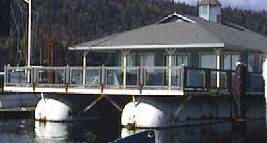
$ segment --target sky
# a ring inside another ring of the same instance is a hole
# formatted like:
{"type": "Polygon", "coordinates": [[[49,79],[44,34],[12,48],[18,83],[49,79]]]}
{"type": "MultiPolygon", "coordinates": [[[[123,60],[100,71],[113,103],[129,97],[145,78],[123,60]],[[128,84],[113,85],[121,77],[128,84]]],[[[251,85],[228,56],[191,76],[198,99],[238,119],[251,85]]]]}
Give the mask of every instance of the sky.
{"type": "MultiPolygon", "coordinates": [[[[267,0],[219,0],[221,3],[223,7],[225,7],[230,6],[234,8],[237,7],[245,9],[262,10],[264,9],[267,10],[267,0]]],[[[198,0],[175,0],[177,1],[184,2],[192,5],[196,5],[198,0]]]]}

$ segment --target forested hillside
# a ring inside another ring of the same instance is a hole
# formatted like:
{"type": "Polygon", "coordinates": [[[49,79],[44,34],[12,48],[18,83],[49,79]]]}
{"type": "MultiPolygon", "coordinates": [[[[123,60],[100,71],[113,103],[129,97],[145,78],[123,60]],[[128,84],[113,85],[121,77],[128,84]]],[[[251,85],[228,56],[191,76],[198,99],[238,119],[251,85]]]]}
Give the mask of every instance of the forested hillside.
{"type": "MultiPolygon", "coordinates": [[[[32,0],[34,13],[33,20],[33,63],[45,65],[47,64],[47,49],[51,44],[55,46],[54,52],[56,65],[64,65],[68,63],[74,63],[80,60],[74,57],[79,57],[67,52],[66,48],[71,45],[101,37],[114,33],[123,31],[154,23],[169,14],[175,11],[181,14],[197,15],[197,7],[191,6],[181,3],[177,3],[175,4],[169,1],[155,0],[32,0]]],[[[1,60],[1,63],[25,64],[27,39],[25,32],[27,24],[27,6],[22,2],[14,0],[11,5],[13,12],[12,16],[17,18],[10,18],[12,24],[11,25],[10,36],[7,38],[2,38],[0,49],[8,48],[5,52],[6,60],[1,60]],[[18,46],[20,50],[19,54],[16,55],[18,46]],[[19,22],[19,32],[16,28],[19,22]]],[[[225,8],[223,11],[223,20],[226,21],[233,22],[253,30],[267,35],[267,13],[263,11],[259,12],[241,10],[237,9],[225,8]]]]}

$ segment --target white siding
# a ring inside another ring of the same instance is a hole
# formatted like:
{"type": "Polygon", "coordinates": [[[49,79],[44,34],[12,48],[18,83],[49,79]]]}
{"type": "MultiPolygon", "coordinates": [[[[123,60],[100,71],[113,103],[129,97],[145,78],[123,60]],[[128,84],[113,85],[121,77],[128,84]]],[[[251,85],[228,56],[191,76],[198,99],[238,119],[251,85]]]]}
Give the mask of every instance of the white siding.
{"type": "Polygon", "coordinates": [[[216,22],[220,22],[221,20],[221,7],[219,6],[215,6],[203,5],[199,7],[199,17],[203,18],[208,21],[216,22]]]}

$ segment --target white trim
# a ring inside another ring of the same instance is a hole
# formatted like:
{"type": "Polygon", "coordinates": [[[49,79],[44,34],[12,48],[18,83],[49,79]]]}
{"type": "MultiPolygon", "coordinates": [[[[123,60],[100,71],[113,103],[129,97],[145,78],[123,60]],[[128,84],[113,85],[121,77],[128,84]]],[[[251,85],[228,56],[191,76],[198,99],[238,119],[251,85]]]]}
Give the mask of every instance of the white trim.
{"type": "Polygon", "coordinates": [[[122,45],[106,46],[102,46],[82,47],[70,47],[67,49],[72,50],[114,50],[131,49],[163,49],[167,48],[171,49],[184,48],[224,48],[225,46],[225,44],[223,43],[187,43],[189,44],[172,45],[122,45]]]}
{"type": "MultiPolygon", "coordinates": [[[[102,94],[109,95],[124,95],[129,96],[136,95],[155,96],[176,96],[193,95],[197,95],[210,94],[215,92],[216,91],[204,92],[194,92],[178,90],[170,90],[150,89],[152,90],[147,89],[143,89],[141,93],[139,89],[104,89],[102,93],[100,88],[95,88],[91,89],[83,88],[69,88],[67,92],[65,88],[36,88],[34,92],[32,87],[23,87],[9,86],[5,86],[4,89],[7,92],[11,92],[30,93],[56,93],[64,95],[65,94],[78,94],[87,95],[89,96],[93,94],[98,94],[98,95],[102,94]]],[[[247,92],[246,95],[251,95],[264,94],[264,92],[247,92]]],[[[223,92],[224,95],[229,93],[227,92],[223,92]]]]}
{"type": "Polygon", "coordinates": [[[192,23],[196,23],[196,21],[189,19],[189,18],[175,12],[174,13],[169,15],[159,22],[160,23],[161,23],[167,20],[173,16],[177,16],[176,17],[181,19],[182,20],[192,23]]]}
{"type": "Polygon", "coordinates": [[[32,87],[21,87],[11,86],[7,86],[4,88],[6,92],[11,92],[30,93],[48,93],[75,94],[89,95],[93,94],[116,95],[149,95],[154,96],[152,95],[163,96],[180,96],[184,95],[184,92],[181,90],[170,90],[150,89],[152,90],[146,89],[142,90],[142,92],[141,93],[139,89],[104,89],[102,93],[101,90],[102,89],[97,88],[93,89],[81,88],[69,88],[66,92],[66,89],[64,88],[36,88],[34,91],[32,87]]]}

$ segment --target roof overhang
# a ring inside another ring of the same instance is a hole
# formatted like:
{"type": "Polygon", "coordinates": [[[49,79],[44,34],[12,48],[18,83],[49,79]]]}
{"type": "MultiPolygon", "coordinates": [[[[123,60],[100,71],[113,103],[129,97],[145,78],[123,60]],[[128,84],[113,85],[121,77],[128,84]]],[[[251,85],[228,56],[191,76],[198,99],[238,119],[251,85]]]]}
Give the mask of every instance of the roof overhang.
{"type": "Polygon", "coordinates": [[[90,47],[84,46],[70,47],[67,49],[71,50],[88,51],[109,50],[123,50],[132,49],[130,50],[137,49],[166,49],[164,48],[171,49],[175,49],[192,48],[223,48],[225,47],[225,43],[188,43],[188,44],[170,45],[122,45],[104,46],[92,46],[90,47]]]}

